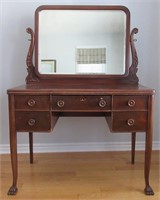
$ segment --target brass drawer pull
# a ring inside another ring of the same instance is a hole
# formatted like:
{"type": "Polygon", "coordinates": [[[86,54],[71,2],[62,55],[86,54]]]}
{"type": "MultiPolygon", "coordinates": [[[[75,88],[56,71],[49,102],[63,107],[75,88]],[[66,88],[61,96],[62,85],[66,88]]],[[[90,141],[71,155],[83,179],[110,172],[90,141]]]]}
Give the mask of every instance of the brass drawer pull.
{"type": "Polygon", "coordinates": [[[33,107],[36,103],[37,102],[33,99],[29,99],[28,102],[28,106],[33,107]]]}
{"type": "Polygon", "coordinates": [[[128,119],[127,122],[128,127],[129,126],[133,126],[135,124],[135,120],[133,119],[128,119]]]}
{"type": "Polygon", "coordinates": [[[108,104],[106,102],[102,97],[99,102],[99,107],[103,108],[108,104]]]}
{"type": "Polygon", "coordinates": [[[135,100],[132,99],[128,101],[128,106],[130,107],[134,107],[136,103],[135,100]]]}
{"type": "Polygon", "coordinates": [[[29,119],[28,122],[29,127],[30,126],[34,126],[34,125],[36,122],[36,120],[34,119],[29,119]]]}
{"type": "Polygon", "coordinates": [[[64,106],[65,102],[63,100],[59,100],[57,103],[57,106],[61,108],[64,106]]]}

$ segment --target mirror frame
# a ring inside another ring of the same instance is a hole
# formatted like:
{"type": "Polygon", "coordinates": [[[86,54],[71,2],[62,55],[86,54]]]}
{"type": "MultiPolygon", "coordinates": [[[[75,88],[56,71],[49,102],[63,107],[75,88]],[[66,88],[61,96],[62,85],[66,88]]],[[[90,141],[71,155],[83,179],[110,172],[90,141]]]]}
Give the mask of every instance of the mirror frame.
{"type": "Polygon", "coordinates": [[[130,13],[129,9],[124,6],[114,5],[110,6],[106,5],[96,6],[98,5],[75,5],[44,5],[38,7],[35,12],[35,35],[31,28],[27,28],[26,31],[31,35],[30,44],[26,60],[28,74],[26,78],[26,84],[39,84],[43,83],[55,84],[66,84],[83,85],[90,82],[90,84],[110,84],[129,83],[134,84],[138,84],[139,79],[136,74],[137,72],[138,59],[137,54],[134,43],[134,34],[138,33],[138,28],[134,28],[130,34],[130,13]],[[39,21],[39,12],[43,10],[119,10],[123,11],[126,15],[126,46],[125,69],[125,73],[120,75],[94,74],[40,74],[38,70],[38,42],[39,38],[38,37],[39,31],[38,27],[39,21]],[[131,52],[132,62],[129,68],[130,49],[131,47],[131,52]],[[34,66],[33,61],[34,47],[35,49],[35,64],[34,66]]]}
{"type": "Polygon", "coordinates": [[[127,75],[128,74],[129,62],[129,45],[130,27],[130,13],[128,9],[126,7],[122,6],[42,6],[38,7],[35,13],[35,64],[36,72],[37,76],[42,77],[59,77],[64,76],[71,77],[75,76],[78,78],[84,77],[85,76],[87,78],[91,76],[103,76],[112,77],[116,76],[119,77],[123,77],[127,75]],[[43,74],[39,73],[38,65],[38,60],[39,38],[39,15],[41,11],[43,11],[44,10],[98,10],[118,10],[123,11],[126,15],[126,25],[125,23],[126,28],[125,49],[125,71],[124,69],[125,73],[123,74],[108,74],[110,75],[104,74],[105,75],[99,74],[93,74],[95,75],[89,74],[43,74]]]}

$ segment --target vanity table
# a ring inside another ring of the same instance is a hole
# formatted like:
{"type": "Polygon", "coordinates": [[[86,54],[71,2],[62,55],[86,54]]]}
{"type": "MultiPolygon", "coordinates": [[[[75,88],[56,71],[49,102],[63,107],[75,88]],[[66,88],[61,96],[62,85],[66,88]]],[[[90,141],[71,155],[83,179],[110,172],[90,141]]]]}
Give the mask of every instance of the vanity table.
{"type": "Polygon", "coordinates": [[[13,182],[8,192],[9,195],[15,195],[17,191],[18,163],[17,160],[17,132],[29,132],[30,159],[30,163],[33,163],[33,132],[51,132],[60,116],[104,116],[111,131],[118,134],[126,132],[131,134],[131,163],[134,164],[135,160],[135,154],[136,132],[144,132],[146,136],[145,139],[145,159],[144,166],[145,188],[144,190],[146,195],[153,195],[154,193],[149,183],[149,179],[152,145],[152,123],[154,90],[148,88],[139,84],[139,80],[137,74],[138,57],[134,44],[134,36],[138,31],[137,27],[130,32],[130,12],[126,7],[120,6],[40,6],[35,13],[35,35],[31,27],[26,30],[31,36],[29,49],[26,61],[28,74],[26,78],[26,84],[15,88],[8,89],[9,105],[10,133],[11,158],[13,177],[13,182]],[[129,67],[130,47],[131,51],[132,62],[129,67]],[[35,49],[35,66],[33,63],[33,53],[35,49]]]}

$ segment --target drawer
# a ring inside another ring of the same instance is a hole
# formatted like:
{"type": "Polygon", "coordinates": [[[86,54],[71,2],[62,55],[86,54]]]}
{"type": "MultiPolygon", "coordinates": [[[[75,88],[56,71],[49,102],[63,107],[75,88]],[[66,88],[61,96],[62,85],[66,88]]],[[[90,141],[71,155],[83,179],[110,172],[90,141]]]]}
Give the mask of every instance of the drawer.
{"type": "Polygon", "coordinates": [[[52,99],[52,109],[55,111],[90,111],[90,112],[94,111],[98,112],[102,111],[111,110],[111,96],[53,96],[52,99]]]}
{"type": "Polygon", "coordinates": [[[16,117],[15,115],[16,130],[19,131],[35,131],[33,132],[50,131],[51,129],[51,120],[52,118],[50,112],[24,112],[18,111],[15,113],[16,117]]]}
{"type": "Polygon", "coordinates": [[[147,96],[135,96],[129,95],[131,96],[114,96],[113,99],[113,110],[147,110],[148,100],[147,96]]]}
{"type": "Polygon", "coordinates": [[[16,95],[15,98],[15,109],[24,110],[49,110],[50,106],[50,96],[46,96],[30,95],[16,95]]]}
{"type": "Polygon", "coordinates": [[[132,111],[125,112],[126,111],[122,112],[113,112],[111,116],[111,122],[110,127],[112,131],[128,132],[137,131],[146,131],[147,127],[147,111],[140,111],[142,112],[136,111],[132,111]]]}

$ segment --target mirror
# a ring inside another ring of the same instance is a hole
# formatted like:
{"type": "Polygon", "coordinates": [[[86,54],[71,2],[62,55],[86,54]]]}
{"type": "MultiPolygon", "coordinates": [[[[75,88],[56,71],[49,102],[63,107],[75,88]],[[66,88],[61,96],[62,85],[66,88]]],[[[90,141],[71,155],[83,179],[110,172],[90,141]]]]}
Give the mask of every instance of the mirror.
{"type": "Polygon", "coordinates": [[[129,12],[127,8],[120,6],[41,6],[36,11],[36,15],[35,19],[36,29],[35,31],[36,37],[35,56],[36,70],[40,76],[47,75],[53,76],[58,74],[85,75],[89,74],[104,75],[126,75],[128,68],[128,64],[129,28],[129,12]]]}

